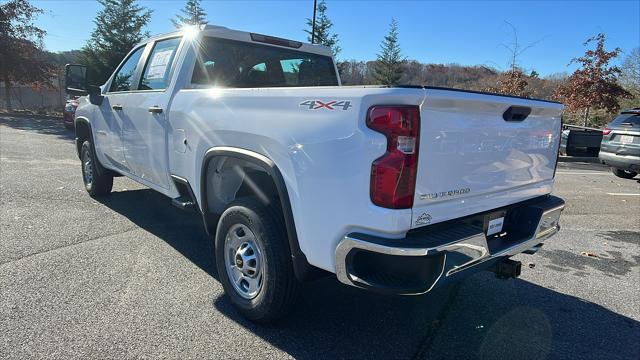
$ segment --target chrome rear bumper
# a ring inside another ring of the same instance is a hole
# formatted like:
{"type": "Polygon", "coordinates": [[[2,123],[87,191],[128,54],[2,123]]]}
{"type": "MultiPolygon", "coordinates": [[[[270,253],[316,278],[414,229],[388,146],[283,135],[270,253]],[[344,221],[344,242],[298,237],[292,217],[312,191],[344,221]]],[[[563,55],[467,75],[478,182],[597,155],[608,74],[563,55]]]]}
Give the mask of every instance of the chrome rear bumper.
{"type": "Polygon", "coordinates": [[[412,234],[403,239],[384,239],[357,233],[348,234],[339,244],[335,253],[337,279],[346,284],[369,289],[402,294],[419,294],[428,292],[437,286],[473,269],[482,270],[497,260],[525,252],[538,250],[542,242],[560,230],[559,219],[564,206],[564,201],[558,197],[549,196],[537,201],[518,204],[506,208],[510,223],[505,224],[506,231],[499,236],[487,237],[483,228],[466,219],[441,225],[434,225],[412,234]]]}

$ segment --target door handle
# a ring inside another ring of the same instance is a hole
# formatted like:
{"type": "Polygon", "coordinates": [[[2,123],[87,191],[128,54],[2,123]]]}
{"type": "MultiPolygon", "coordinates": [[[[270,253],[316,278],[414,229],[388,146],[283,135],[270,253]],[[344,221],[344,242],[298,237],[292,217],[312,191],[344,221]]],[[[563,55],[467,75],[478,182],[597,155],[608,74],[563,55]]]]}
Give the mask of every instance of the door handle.
{"type": "Polygon", "coordinates": [[[506,121],[513,121],[511,122],[521,121],[525,120],[531,113],[531,107],[515,106],[510,106],[503,114],[503,119],[506,121]]]}
{"type": "Polygon", "coordinates": [[[148,111],[151,113],[162,113],[163,111],[164,110],[160,107],[155,106],[153,107],[148,108],[148,111]]]}
{"type": "Polygon", "coordinates": [[[122,105],[116,104],[112,106],[112,109],[115,110],[121,110],[123,109],[122,105]]]}

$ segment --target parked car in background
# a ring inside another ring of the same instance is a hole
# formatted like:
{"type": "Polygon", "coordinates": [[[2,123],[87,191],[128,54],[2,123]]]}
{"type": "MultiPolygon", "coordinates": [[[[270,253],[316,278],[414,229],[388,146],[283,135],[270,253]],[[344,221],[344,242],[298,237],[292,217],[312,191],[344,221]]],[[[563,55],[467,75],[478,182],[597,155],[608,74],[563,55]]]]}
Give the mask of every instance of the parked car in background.
{"type": "Polygon", "coordinates": [[[568,156],[578,156],[597,157],[602,139],[602,132],[600,129],[571,125],[564,125],[561,138],[560,150],[560,154],[568,156]]]}
{"type": "Polygon", "coordinates": [[[640,108],[636,108],[624,111],[609,124],[603,131],[603,137],[599,154],[599,158],[602,163],[611,166],[611,170],[616,176],[629,179],[635,177],[640,170],[640,108]]]}
{"type": "Polygon", "coordinates": [[[78,97],[74,97],[67,101],[63,110],[63,123],[65,127],[69,129],[73,129],[74,125],[75,113],[78,106],[78,97]]]}

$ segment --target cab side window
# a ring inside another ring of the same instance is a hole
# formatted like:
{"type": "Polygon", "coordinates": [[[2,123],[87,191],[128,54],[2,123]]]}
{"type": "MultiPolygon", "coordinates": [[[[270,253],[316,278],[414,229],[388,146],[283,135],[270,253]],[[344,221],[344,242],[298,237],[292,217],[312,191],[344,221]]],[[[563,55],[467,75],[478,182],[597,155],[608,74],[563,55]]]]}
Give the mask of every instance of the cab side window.
{"type": "Polygon", "coordinates": [[[129,57],[121,67],[116,74],[111,84],[109,91],[111,92],[126,91],[135,90],[133,82],[136,71],[139,65],[140,59],[144,51],[145,46],[142,46],[132,53],[129,57]]]}
{"type": "Polygon", "coordinates": [[[164,90],[168,85],[170,78],[172,66],[181,38],[177,37],[158,41],[154,44],[154,48],[149,56],[144,69],[143,75],[140,82],[139,90],[164,90]]]}

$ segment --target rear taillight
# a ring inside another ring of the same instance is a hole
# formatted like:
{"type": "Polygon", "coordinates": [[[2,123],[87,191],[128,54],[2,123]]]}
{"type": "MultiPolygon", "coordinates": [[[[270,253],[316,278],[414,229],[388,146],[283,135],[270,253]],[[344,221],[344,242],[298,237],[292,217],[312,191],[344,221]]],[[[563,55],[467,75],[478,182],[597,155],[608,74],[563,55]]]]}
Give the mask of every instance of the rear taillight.
{"type": "Polygon", "coordinates": [[[371,172],[370,196],[373,203],[381,207],[397,209],[412,208],[416,182],[419,142],[420,114],[419,107],[402,105],[395,106],[384,105],[382,106],[374,106],[369,109],[366,122],[368,127],[385,135],[387,139],[387,149],[385,154],[373,162],[371,172]]]}
{"type": "Polygon", "coordinates": [[[611,133],[612,129],[608,128],[606,128],[602,131],[602,135],[609,135],[611,133]]]}

